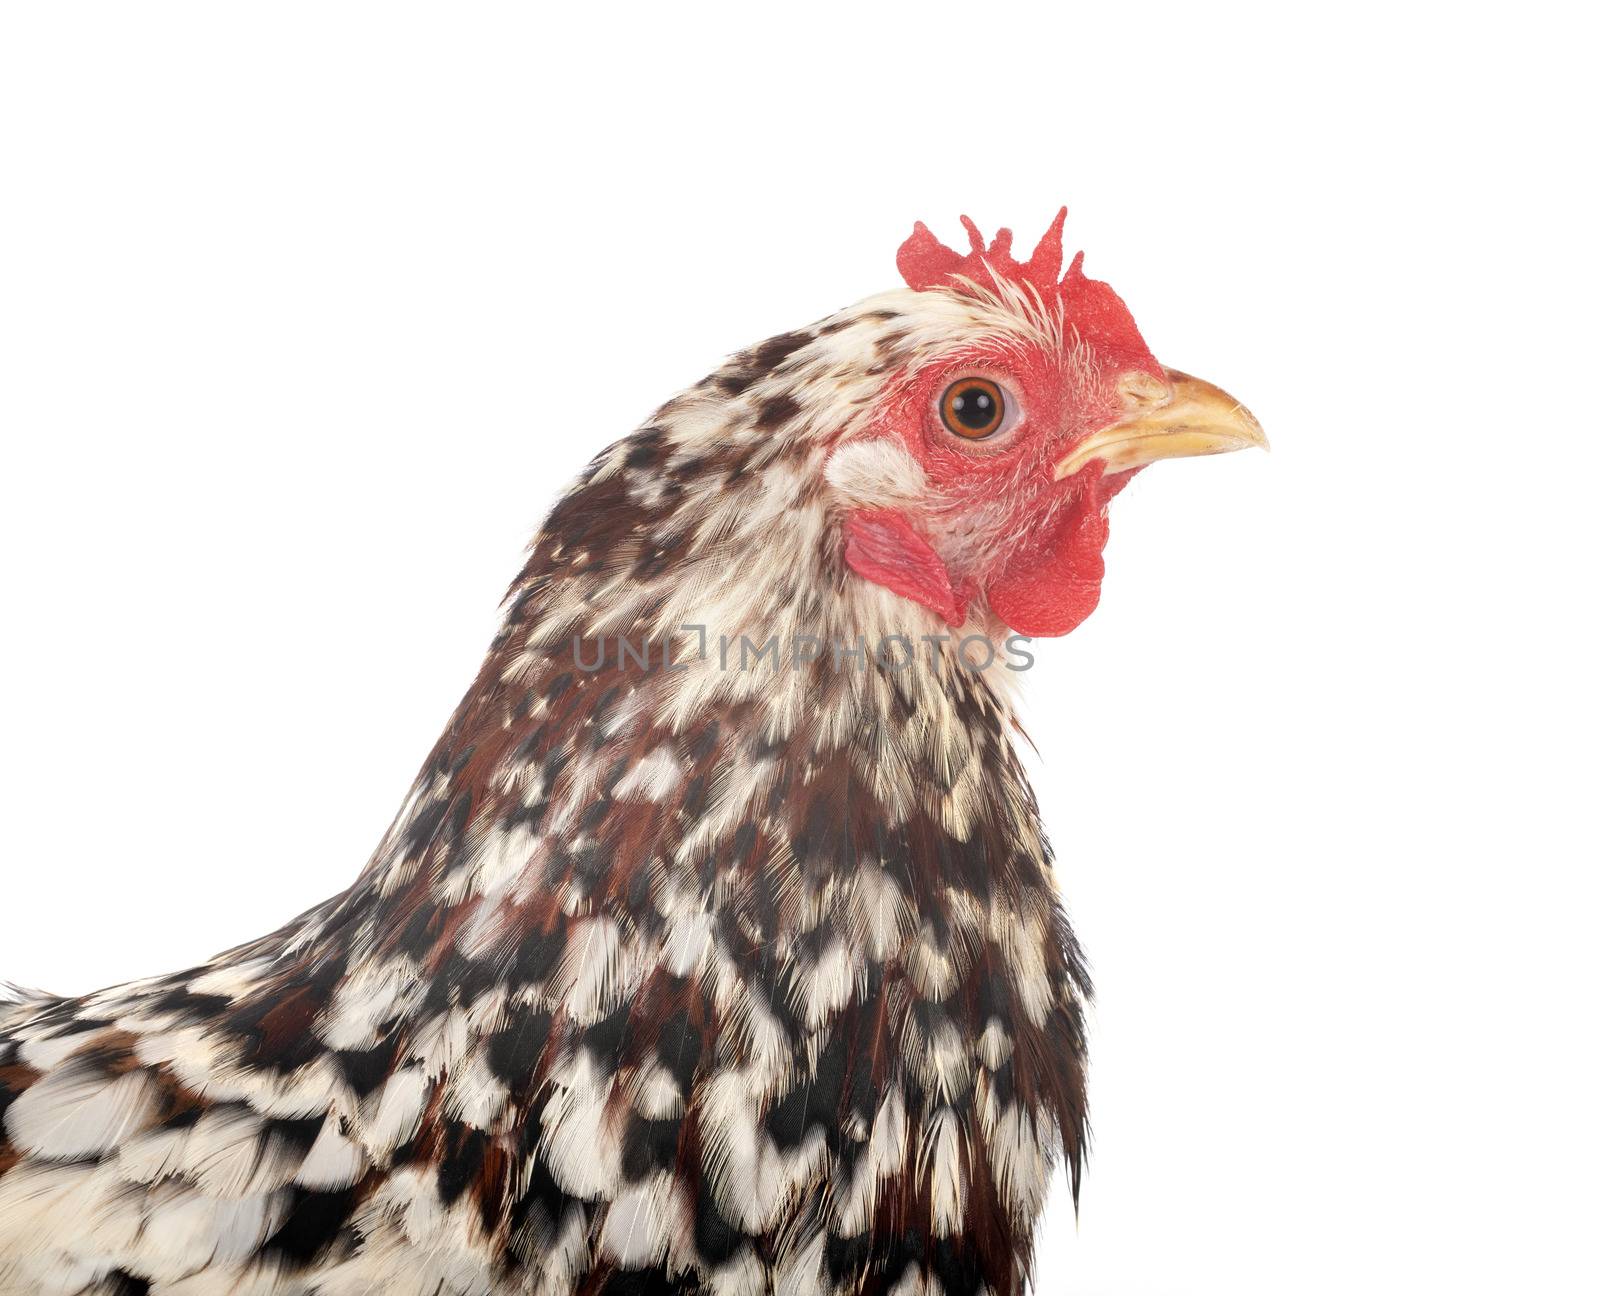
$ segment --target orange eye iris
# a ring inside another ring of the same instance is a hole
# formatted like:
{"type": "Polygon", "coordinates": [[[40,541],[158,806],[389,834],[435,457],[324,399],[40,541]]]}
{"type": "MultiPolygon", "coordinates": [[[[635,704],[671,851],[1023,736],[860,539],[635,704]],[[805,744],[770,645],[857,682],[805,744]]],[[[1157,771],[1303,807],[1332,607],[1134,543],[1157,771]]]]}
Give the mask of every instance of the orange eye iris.
{"type": "Polygon", "coordinates": [[[941,419],[951,432],[965,439],[982,439],[992,435],[1000,428],[1005,418],[1005,404],[1002,392],[997,383],[981,378],[963,378],[947,388],[940,402],[941,419]]]}

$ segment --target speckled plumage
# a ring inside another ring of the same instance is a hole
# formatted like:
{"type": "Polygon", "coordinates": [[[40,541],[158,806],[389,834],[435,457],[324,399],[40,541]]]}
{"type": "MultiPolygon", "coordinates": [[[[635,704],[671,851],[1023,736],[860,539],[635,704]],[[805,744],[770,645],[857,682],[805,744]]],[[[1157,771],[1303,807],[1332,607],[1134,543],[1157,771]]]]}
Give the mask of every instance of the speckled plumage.
{"type": "MultiPolygon", "coordinates": [[[[965,287],[894,291],[740,354],[591,463],[538,533],[489,655],[370,863],[351,888],[266,937],[187,971],[68,1000],[29,995],[0,1009],[0,1293],[192,1296],[766,1296],[1020,1296],[1052,1171],[1065,1157],[1075,1185],[1085,1138],[1082,1013],[1089,986],[1055,892],[1036,806],[1015,755],[1005,668],[975,669],[948,640],[923,639],[915,669],[891,670],[876,656],[719,667],[716,642],[948,635],[936,613],[852,574],[841,555],[839,519],[851,507],[918,500],[932,530],[949,514],[912,457],[871,434],[888,382],[960,346],[1055,348],[1065,373],[1093,381],[1083,342],[1033,293],[965,287]],[[686,657],[683,625],[707,626],[712,658],[669,671],[617,646],[673,638],[686,657]]],[[[963,633],[1004,634],[977,611],[963,633]]]]}

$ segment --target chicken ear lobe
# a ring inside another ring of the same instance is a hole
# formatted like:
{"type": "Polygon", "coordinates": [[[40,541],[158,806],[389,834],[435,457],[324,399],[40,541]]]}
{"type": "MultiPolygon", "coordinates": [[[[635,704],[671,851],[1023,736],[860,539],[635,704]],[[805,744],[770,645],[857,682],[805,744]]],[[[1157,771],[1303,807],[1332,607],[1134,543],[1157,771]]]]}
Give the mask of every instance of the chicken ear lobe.
{"type": "Polygon", "coordinates": [[[956,588],[942,559],[899,510],[886,509],[852,511],[845,524],[845,562],[856,574],[936,612],[949,624],[957,627],[965,621],[972,590],[956,588]]]}

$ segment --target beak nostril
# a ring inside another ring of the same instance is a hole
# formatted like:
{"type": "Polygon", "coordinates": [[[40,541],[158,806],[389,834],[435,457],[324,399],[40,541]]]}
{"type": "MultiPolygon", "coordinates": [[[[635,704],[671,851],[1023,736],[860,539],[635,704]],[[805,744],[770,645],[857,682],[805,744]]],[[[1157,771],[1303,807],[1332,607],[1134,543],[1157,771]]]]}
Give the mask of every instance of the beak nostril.
{"type": "Polygon", "coordinates": [[[1126,375],[1118,385],[1130,404],[1123,416],[1110,422],[1106,427],[1078,441],[1052,471],[1053,480],[1061,481],[1094,459],[1104,463],[1106,472],[1125,472],[1160,459],[1207,455],[1267,444],[1259,424],[1246,409],[1220,388],[1175,370],[1167,370],[1169,386],[1152,401],[1142,399],[1161,384],[1129,380],[1143,375],[1126,375]]]}
{"type": "Polygon", "coordinates": [[[1128,408],[1147,408],[1164,404],[1172,398],[1172,388],[1170,384],[1148,373],[1136,371],[1124,375],[1117,386],[1128,408]]]}

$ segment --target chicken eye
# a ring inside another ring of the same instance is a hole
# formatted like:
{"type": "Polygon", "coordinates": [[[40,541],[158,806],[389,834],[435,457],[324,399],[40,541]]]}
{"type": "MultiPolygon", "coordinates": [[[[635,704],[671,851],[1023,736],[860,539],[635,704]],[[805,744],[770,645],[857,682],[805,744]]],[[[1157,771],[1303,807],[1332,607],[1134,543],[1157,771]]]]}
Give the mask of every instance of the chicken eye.
{"type": "Polygon", "coordinates": [[[940,413],[945,426],[953,433],[965,439],[977,440],[991,436],[1000,429],[1005,420],[1006,412],[1004,395],[999,385],[987,379],[970,377],[958,380],[947,388],[940,401],[940,413]]]}

